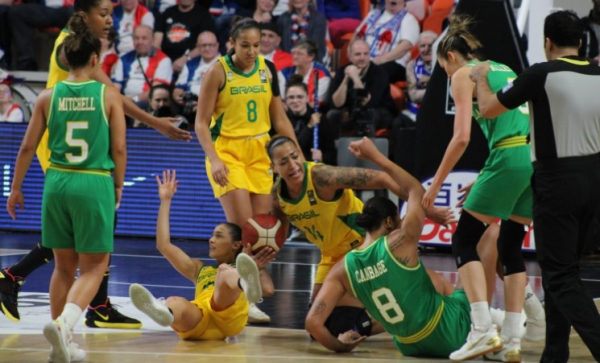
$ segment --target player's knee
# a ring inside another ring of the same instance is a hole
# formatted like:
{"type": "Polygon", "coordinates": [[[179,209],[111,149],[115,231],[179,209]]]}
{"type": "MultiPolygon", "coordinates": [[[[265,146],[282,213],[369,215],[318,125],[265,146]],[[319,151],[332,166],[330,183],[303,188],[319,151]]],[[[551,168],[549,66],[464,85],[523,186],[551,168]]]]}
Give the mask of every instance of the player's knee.
{"type": "Polygon", "coordinates": [[[511,220],[502,220],[500,228],[500,234],[498,240],[498,254],[499,260],[502,265],[504,276],[524,272],[526,271],[521,249],[524,237],[526,233],[525,226],[511,220]]]}
{"type": "Polygon", "coordinates": [[[324,325],[330,332],[333,336],[337,337],[338,335],[351,330],[358,332],[361,336],[370,336],[372,329],[372,323],[371,319],[364,308],[345,306],[339,306],[334,308],[324,325]]]}
{"type": "Polygon", "coordinates": [[[457,267],[459,268],[468,263],[474,261],[479,261],[479,256],[477,252],[477,245],[481,237],[486,229],[486,225],[464,210],[462,211],[457,227],[457,228],[452,237],[452,248],[456,261],[457,267]]]}

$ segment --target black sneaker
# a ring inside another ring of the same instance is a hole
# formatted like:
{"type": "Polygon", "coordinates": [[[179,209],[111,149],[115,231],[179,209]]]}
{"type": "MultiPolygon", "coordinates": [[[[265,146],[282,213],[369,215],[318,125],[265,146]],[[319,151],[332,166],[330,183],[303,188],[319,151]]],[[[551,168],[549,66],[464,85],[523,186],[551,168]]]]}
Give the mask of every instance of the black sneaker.
{"type": "Polygon", "coordinates": [[[89,306],[86,314],[85,323],[86,326],[94,328],[128,329],[137,329],[141,328],[142,324],[140,321],[123,315],[111,304],[109,299],[107,299],[106,304],[93,307],[89,306]]]}
{"type": "Polygon", "coordinates": [[[19,277],[15,277],[5,270],[0,270],[0,311],[6,315],[11,320],[15,322],[19,322],[20,318],[18,310],[18,294],[25,279],[19,277]]]}

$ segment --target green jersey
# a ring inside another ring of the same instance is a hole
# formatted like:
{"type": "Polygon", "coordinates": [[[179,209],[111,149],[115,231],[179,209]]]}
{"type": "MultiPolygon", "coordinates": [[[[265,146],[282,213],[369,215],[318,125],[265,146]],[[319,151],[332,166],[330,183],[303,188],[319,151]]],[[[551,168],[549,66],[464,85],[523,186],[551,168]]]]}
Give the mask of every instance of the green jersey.
{"type": "Polygon", "coordinates": [[[362,302],[371,316],[383,325],[386,331],[394,336],[394,340],[398,348],[404,355],[419,356],[446,356],[463,344],[469,329],[470,322],[468,301],[465,296],[443,296],[437,292],[421,260],[416,267],[408,267],[397,259],[389,248],[387,235],[375,241],[368,247],[351,251],[345,256],[345,270],[354,295],[362,302]]]}
{"type": "Polygon", "coordinates": [[[115,165],[110,154],[110,131],[105,106],[105,84],[91,80],[82,82],[63,81],[56,84],[53,90],[47,124],[49,136],[48,146],[51,151],[50,162],[57,166],[78,169],[87,169],[107,171],[113,169],[115,165]]]}
{"type": "MultiPolygon", "coordinates": [[[[525,104],[515,109],[508,111],[493,119],[487,119],[482,116],[476,101],[473,101],[473,116],[481,128],[488,142],[489,149],[508,147],[512,146],[516,143],[524,145],[529,134],[529,117],[528,106],[525,104]]],[[[510,84],[517,76],[509,67],[503,64],[491,61],[488,76],[488,82],[493,93],[497,92],[510,84]]],[[[466,66],[473,66],[479,62],[473,61],[466,66]]]]}

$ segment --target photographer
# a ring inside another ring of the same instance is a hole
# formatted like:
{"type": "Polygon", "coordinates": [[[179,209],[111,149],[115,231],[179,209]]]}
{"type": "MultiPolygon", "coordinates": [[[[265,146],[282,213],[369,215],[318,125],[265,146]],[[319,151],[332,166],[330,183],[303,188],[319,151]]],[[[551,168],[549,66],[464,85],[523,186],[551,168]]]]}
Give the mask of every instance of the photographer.
{"type": "MultiPolygon", "coordinates": [[[[189,123],[185,117],[178,115],[174,109],[169,86],[162,84],[157,84],[152,87],[149,92],[149,107],[147,111],[157,117],[175,117],[181,119],[174,125],[181,129],[190,130],[189,123]]],[[[132,127],[146,128],[147,126],[136,119],[132,127]]]]}
{"type": "Polygon", "coordinates": [[[357,135],[372,135],[379,130],[389,129],[396,111],[390,93],[388,77],[385,71],[370,60],[368,44],[362,40],[353,40],[348,47],[348,56],[351,63],[341,68],[337,71],[330,87],[331,103],[335,108],[328,112],[327,116],[330,121],[339,127],[342,136],[357,135]]]}
{"type": "Polygon", "coordinates": [[[181,110],[181,113],[189,120],[195,120],[197,100],[204,75],[208,70],[218,59],[221,56],[218,51],[219,47],[215,34],[209,31],[206,31],[199,34],[197,39],[196,48],[201,56],[192,58],[187,61],[177,79],[173,93],[173,98],[181,110]]]}

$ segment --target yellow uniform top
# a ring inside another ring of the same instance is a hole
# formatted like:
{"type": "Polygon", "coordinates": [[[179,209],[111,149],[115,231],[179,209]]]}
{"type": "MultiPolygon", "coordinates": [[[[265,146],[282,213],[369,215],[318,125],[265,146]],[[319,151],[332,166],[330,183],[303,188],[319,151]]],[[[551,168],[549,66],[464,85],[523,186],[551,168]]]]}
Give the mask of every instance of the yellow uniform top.
{"type": "Polygon", "coordinates": [[[224,70],[226,81],[224,86],[220,90],[210,126],[211,133],[214,141],[219,136],[231,137],[233,138],[259,135],[269,132],[271,125],[269,109],[272,97],[272,89],[268,77],[268,70],[264,59],[261,55],[256,59],[254,69],[249,73],[243,73],[235,67],[229,55],[218,58],[224,70]]]}
{"type": "MultiPolygon", "coordinates": [[[[218,269],[218,266],[212,266],[204,265],[199,271],[196,283],[195,294],[194,301],[210,300],[214,292],[215,286],[215,282],[218,269]]],[[[244,292],[243,291],[238,299],[246,299],[244,292]]]]}
{"type": "MultiPolygon", "coordinates": [[[[62,29],[62,30],[55,42],[53,51],[50,60],[50,64],[48,80],[45,88],[52,88],[58,83],[67,79],[69,74],[69,70],[59,63],[58,56],[59,55],[57,51],[58,47],[70,33],[67,29],[62,29]]],[[[39,161],[43,171],[45,173],[50,164],[50,160],[51,152],[48,146],[48,131],[47,128],[41,139],[36,152],[39,161]]]]}
{"type": "Polygon", "coordinates": [[[313,184],[311,170],[316,164],[312,162],[305,162],[305,173],[302,195],[294,200],[287,198],[282,195],[283,182],[280,178],[277,188],[277,194],[281,208],[290,222],[305,233],[307,239],[318,247],[324,255],[342,255],[361,244],[366,234],[363,229],[355,225],[355,217],[363,211],[363,202],[355,196],[351,189],[340,190],[332,202],[320,199],[313,184]]]}

